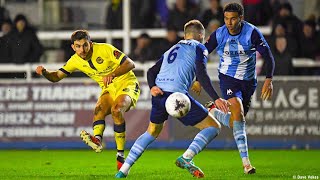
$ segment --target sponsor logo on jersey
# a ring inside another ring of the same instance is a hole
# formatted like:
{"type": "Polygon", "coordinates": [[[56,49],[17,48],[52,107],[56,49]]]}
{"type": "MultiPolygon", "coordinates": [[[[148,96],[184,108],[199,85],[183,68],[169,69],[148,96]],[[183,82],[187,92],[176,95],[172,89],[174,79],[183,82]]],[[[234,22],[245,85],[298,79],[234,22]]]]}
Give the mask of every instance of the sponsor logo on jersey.
{"type": "Polygon", "coordinates": [[[230,44],[238,44],[236,40],[235,39],[231,39],[230,42],[230,44]]]}
{"type": "Polygon", "coordinates": [[[96,61],[98,64],[102,64],[104,60],[100,57],[99,56],[96,60],[96,61]]]}
{"type": "Polygon", "coordinates": [[[105,71],[107,73],[111,73],[109,72],[113,70],[111,66],[108,66],[105,71]]]}
{"type": "Polygon", "coordinates": [[[240,50],[238,51],[224,51],[224,55],[232,56],[245,55],[247,53],[249,53],[249,51],[246,51],[240,50]]]}
{"type": "Polygon", "coordinates": [[[121,91],[128,92],[131,90],[129,88],[125,88],[121,91]]]}
{"type": "Polygon", "coordinates": [[[118,58],[120,57],[122,53],[119,51],[115,50],[114,49],[113,54],[116,58],[116,59],[120,59],[118,58]]]}
{"type": "Polygon", "coordinates": [[[139,92],[140,88],[138,83],[135,83],[136,86],[135,87],[134,93],[137,94],[139,92]]]}

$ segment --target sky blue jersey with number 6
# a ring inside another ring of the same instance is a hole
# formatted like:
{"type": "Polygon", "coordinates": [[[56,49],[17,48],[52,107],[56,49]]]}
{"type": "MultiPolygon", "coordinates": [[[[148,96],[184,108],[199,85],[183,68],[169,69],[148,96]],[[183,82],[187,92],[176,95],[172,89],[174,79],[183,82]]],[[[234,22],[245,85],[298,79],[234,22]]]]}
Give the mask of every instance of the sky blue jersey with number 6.
{"type": "Polygon", "coordinates": [[[155,81],[156,85],[164,91],[173,92],[178,92],[187,93],[192,83],[195,78],[196,72],[196,61],[201,61],[201,63],[206,64],[207,60],[208,52],[205,46],[199,42],[195,40],[180,40],[177,44],[173,46],[167,51],[163,54],[161,67],[155,81]]]}

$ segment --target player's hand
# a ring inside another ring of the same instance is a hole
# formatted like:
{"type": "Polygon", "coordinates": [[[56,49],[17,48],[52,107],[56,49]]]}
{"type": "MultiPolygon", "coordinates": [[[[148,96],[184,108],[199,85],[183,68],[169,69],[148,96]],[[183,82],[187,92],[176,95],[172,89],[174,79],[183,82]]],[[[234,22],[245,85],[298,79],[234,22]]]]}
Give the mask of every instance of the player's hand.
{"type": "Polygon", "coordinates": [[[163,95],[163,91],[157,86],[153,86],[150,91],[152,96],[154,96],[155,97],[159,95],[163,95]]]}
{"type": "Polygon", "coordinates": [[[111,84],[114,78],[115,78],[115,74],[114,73],[110,73],[112,74],[109,74],[103,77],[103,82],[106,88],[109,84],[111,84]]]}
{"type": "Polygon", "coordinates": [[[42,66],[38,66],[36,69],[36,73],[39,75],[42,75],[43,70],[44,70],[46,69],[42,66]]]}
{"type": "Polygon", "coordinates": [[[270,99],[273,93],[273,88],[272,79],[270,78],[266,78],[264,84],[262,88],[261,99],[264,100],[270,99]]]}
{"type": "Polygon", "coordinates": [[[201,92],[201,85],[199,81],[195,81],[192,86],[191,89],[191,90],[197,94],[199,96],[201,92]]]}
{"type": "Polygon", "coordinates": [[[215,101],[215,106],[223,112],[226,113],[230,112],[229,111],[229,107],[231,104],[231,103],[224,99],[220,98],[216,100],[215,101]]]}

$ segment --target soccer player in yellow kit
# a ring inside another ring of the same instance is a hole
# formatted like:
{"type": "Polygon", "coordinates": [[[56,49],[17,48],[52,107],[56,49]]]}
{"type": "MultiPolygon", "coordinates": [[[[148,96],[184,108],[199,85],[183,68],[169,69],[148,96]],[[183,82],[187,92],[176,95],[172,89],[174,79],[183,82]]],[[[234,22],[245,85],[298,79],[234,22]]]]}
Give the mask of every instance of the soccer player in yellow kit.
{"type": "Polygon", "coordinates": [[[42,66],[38,66],[36,69],[36,73],[43,76],[51,82],[57,82],[66,77],[76,70],[80,70],[92,79],[98,83],[102,90],[94,110],[93,127],[93,135],[83,130],[80,134],[82,140],[97,152],[102,152],[102,139],[105,126],[105,117],[110,114],[111,114],[114,121],[114,132],[117,149],[117,168],[119,169],[122,165],[124,161],[125,133],[125,121],[123,116],[126,111],[135,106],[140,94],[140,90],[138,81],[132,70],[135,66],[134,62],[123,53],[110,44],[102,43],[95,43],[91,41],[88,31],[84,30],[76,30],[71,37],[72,47],[75,53],[67,62],[63,67],[55,71],[48,71],[42,66]]]}

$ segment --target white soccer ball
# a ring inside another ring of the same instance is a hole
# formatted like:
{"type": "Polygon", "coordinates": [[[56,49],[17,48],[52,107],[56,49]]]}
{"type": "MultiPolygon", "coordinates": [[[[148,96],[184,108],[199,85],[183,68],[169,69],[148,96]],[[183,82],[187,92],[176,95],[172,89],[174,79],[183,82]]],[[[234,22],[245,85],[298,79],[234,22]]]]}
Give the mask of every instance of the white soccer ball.
{"type": "Polygon", "coordinates": [[[177,92],[170,94],[165,103],[166,110],[168,113],[170,115],[176,118],[180,118],[184,116],[189,112],[191,107],[191,103],[189,98],[188,96],[184,94],[179,92],[177,92]]]}

